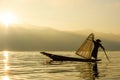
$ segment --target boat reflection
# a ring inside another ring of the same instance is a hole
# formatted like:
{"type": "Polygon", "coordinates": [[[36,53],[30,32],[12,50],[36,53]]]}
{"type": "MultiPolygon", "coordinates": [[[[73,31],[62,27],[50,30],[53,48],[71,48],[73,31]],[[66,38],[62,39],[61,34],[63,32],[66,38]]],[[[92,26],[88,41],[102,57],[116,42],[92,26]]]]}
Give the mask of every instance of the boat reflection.
{"type": "Polygon", "coordinates": [[[8,74],[9,76],[9,62],[8,64],[9,59],[9,55],[8,51],[4,51],[3,55],[4,57],[3,63],[4,65],[4,70],[3,68],[4,72],[4,77],[3,75],[2,80],[10,80],[8,74]]]}
{"type": "Polygon", "coordinates": [[[93,72],[95,77],[99,77],[98,66],[96,61],[94,64],[93,62],[93,72]]]}
{"type": "Polygon", "coordinates": [[[90,62],[88,63],[82,63],[82,65],[77,66],[76,69],[80,71],[80,77],[84,79],[85,80],[95,80],[98,76],[99,78],[98,74],[99,76],[98,69],[97,62],[92,63],[90,62]]]}

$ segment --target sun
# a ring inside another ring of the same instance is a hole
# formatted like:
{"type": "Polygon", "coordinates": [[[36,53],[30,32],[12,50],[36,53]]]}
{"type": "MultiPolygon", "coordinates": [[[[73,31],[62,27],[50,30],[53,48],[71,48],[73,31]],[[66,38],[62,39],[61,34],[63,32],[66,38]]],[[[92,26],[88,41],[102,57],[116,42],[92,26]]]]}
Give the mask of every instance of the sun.
{"type": "Polygon", "coordinates": [[[14,14],[11,12],[4,12],[0,14],[0,22],[6,26],[7,27],[11,24],[13,24],[17,22],[17,18],[16,18],[15,14],[14,14]]]}

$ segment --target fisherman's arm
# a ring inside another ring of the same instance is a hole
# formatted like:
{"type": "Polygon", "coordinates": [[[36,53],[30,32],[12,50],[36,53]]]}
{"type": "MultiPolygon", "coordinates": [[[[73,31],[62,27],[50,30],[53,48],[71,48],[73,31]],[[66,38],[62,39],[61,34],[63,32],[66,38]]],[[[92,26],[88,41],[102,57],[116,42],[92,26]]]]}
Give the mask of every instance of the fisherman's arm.
{"type": "Polygon", "coordinates": [[[105,49],[101,44],[100,46],[103,50],[104,52],[105,49]]]}

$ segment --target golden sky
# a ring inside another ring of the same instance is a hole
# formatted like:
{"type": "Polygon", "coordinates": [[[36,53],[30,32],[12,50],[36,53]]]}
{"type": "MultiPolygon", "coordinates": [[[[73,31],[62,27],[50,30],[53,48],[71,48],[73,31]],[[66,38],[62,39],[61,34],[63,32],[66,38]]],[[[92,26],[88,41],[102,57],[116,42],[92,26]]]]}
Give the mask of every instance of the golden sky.
{"type": "Polygon", "coordinates": [[[108,32],[119,33],[120,27],[120,0],[0,0],[0,13],[5,12],[3,11],[8,11],[12,13],[17,17],[18,23],[23,23],[35,25],[41,26],[45,26],[60,29],[65,30],[84,29],[89,29],[102,32],[108,32]]]}

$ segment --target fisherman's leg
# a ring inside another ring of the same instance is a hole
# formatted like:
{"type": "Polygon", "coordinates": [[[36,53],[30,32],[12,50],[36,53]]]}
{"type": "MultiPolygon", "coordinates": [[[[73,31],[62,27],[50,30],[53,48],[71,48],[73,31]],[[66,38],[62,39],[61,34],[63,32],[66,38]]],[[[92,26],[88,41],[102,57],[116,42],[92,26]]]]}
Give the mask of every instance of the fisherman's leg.
{"type": "Polygon", "coordinates": [[[97,59],[97,54],[93,54],[92,56],[96,61],[97,59]]]}

